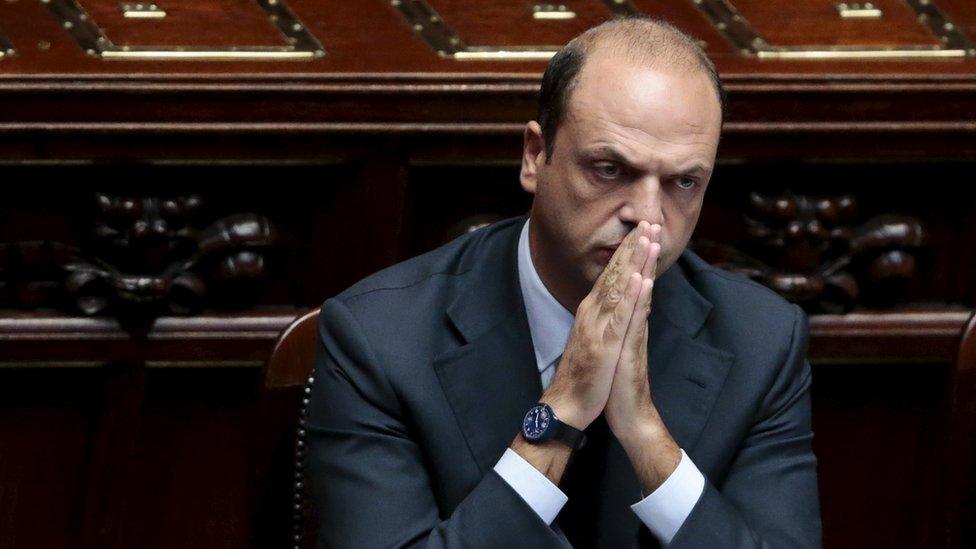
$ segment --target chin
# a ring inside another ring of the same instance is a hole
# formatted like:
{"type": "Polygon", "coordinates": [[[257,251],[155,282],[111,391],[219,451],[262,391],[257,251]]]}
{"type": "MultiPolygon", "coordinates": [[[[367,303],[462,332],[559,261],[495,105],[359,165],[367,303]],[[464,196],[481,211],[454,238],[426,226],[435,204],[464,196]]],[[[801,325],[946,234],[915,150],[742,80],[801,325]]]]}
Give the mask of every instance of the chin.
{"type": "Polygon", "coordinates": [[[669,258],[660,258],[656,266],[655,277],[658,277],[666,272],[676,261],[677,257],[669,258]]]}
{"type": "Polygon", "coordinates": [[[602,263],[598,260],[587,264],[582,275],[586,283],[587,283],[591,286],[595,283],[603,272],[606,266],[606,263],[602,263]]]}

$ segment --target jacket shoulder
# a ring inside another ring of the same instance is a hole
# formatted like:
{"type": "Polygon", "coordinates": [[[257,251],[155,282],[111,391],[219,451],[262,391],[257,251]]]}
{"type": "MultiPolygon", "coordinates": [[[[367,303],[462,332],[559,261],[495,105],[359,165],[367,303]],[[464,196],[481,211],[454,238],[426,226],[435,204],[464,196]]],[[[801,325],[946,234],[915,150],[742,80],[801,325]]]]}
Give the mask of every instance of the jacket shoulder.
{"type": "Polygon", "coordinates": [[[460,236],[438,248],[383,269],[357,282],[336,296],[340,300],[347,302],[354,302],[374,292],[402,292],[409,293],[412,288],[434,282],[442,281],[446,278],[462,276],[469,272],[476,263],[477,255],[483,250],[483,245],[500,238],[510,236],[509,232],[518,228],[521,218],[511,218],[478,229],[460,236]]]}
{"type": "Polygon", "coordinates": [[[363,279],[323,304],[324,314],[338,304],[349,313],[364,337],[378,353],[401,356],[423,356],[435,354],[451,341],[453,331],[447,327],[447,312],[458,296],[467,286],[473,271],[483,267],[486,257],[500,246],[507,246],[521,226],[519,217],[490,225],[461,236],[438,248],[382,270],[363,279]]]}

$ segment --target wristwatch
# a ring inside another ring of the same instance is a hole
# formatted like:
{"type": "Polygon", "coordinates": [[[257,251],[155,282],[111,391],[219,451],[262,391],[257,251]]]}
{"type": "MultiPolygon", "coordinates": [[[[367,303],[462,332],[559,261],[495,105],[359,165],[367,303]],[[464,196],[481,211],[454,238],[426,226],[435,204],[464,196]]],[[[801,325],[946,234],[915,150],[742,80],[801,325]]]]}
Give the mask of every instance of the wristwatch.
{"type": "Polygon", "coordinates": [[[538,403],[527,412],[522,423],[522,435],[529,443],[539,443],[549,440],[554,440],[566,445],[575,451],[583,447],[586,441],[586,436],[582,431],[560,421],[551,407],[544,403],[538,403]]]}

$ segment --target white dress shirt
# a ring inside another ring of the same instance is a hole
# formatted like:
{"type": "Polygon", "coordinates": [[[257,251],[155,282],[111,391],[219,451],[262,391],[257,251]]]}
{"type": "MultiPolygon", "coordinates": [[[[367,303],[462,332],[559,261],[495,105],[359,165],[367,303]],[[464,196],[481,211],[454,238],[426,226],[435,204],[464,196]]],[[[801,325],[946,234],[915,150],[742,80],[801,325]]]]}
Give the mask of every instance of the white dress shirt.
{"type": "MultiPolygon", "coordinates": [[[[528,220],[522,228],[518,244],[518,273],[536,359],[543,387],[548,387],[554,376],[558,360],[561,356],[568,340],[575,316],[560,304],[545,287],[532,263],[528,239],[529,224],[528,220]]],[[[652,493],[630,507],[662,544],[667,545],[687,518],[704,490],[705,482],[702,474],[682,448],[680,461],[675,471],[652,493]]],[[[551,524],[569,498],[544,475],[511,449],[507,449],[493,468],[547,524],[551,524]]]]}

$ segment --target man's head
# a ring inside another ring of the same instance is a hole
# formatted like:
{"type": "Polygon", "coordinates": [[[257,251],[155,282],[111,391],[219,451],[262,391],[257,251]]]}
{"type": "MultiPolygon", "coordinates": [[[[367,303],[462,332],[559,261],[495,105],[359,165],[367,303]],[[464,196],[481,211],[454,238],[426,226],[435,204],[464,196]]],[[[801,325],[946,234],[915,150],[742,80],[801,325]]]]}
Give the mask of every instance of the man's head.
{"type": "Polygon", "coordinates": [[[574,306],[588,291],[611,257],[607,247],[615,246],[641,220],[662,225],[658,275],[670,267],[685,248],[695,226],[714,163],[722,120],[722,88],[714,67],[694,41],[665,22],[636,18],[609,21],[578,36],[552,59],[544,77],[538,120],[526,126],[521,175],[522,187],[533,194],[531,242],[533,260],[547,286],[564,305],[574,306]]]}

